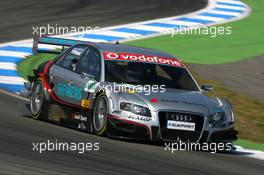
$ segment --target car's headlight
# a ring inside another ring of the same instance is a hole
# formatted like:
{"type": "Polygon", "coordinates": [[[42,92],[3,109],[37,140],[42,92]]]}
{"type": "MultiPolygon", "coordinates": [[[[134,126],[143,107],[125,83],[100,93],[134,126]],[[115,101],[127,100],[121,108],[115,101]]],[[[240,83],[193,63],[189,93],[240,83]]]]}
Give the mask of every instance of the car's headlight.
{"type": "Polygon", "coordinates": [[[135,114],[144,116],[149,117],[151,117],[151,114],[149,109],[143,106],[138,105],[130,103],[122,102],[120,104],[120,109],[122,110],[131,112],[135,114]]]}
{"type": "Polygon", "coordinates": [[[215,114],[214,112],[211,119],[215,122],[220,122],[225,121],[225,113],[223,112],[216,112],[215,114]]]}
{"type": "Polygon", "coordinates": [[[212,127],[217,126],[221,126],[221,124],[223,124],[226,120],[226,115],[224,111],[214,111],[212,115],[210,115],[209,119],[209,123],[212,127]]]}

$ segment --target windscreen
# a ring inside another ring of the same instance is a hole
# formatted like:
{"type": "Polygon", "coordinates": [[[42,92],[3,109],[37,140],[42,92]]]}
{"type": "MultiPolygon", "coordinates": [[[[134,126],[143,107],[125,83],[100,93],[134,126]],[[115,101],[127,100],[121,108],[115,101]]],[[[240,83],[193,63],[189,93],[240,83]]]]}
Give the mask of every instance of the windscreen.
{"type": "Polygon", "coordinates": [[[187,70],[183,67],[176,67],[158,64],[154,64],[138,62],[116,61],[113,60],[109,61],[105,61],[105,81],[108,82],[125,83],[137,85],[163,85],[167,88],[180,89],[196,91],[199,91],[199,89],[195,82],[187,70]]]}

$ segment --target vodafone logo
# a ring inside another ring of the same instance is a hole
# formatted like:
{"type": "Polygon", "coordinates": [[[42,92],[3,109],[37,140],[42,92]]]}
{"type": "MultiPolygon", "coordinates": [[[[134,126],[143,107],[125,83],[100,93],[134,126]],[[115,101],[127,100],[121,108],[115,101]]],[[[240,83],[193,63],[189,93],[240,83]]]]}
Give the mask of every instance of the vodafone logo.
{"type": "Polygon", "coordinates": [[[130,61],[139,62],[150,63],[161,64],[173,66],[178,67],[183,67],[183,65],[179,60],[172,58],[168,58],[153,56],[149,56],[140,54],[122,53],[108,52],[104,52],[104,59],[107,60],[111,60],[130,61]]]}
{"type": "Polygon", "coordinates": [[[117,53],[111,52],[106,52],[105,55],[105,59],[107,59],[114,60],[119,58],[119,55],[117,53]]]}

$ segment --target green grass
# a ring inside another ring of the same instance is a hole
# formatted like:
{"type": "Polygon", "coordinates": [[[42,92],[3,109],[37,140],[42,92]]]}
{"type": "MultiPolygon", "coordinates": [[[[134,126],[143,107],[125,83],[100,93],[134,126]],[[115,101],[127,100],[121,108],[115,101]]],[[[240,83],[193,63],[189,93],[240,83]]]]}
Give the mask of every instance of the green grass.
{"type": "Polygon", "coordinates": [[[232,26],[232,35],[224,35],[213,38],[207,35],[178,35],[173,38],[169,35],[146,39],[129,42],[127,44],[139,46],[161,50],[172,54],[179,58],[183,61],[187,63],[213,64],[231,62],[249,58],[256,56],[264,55],[264,0],[242,0],[250,6],[253,10],[251,15],[245,19],[223,25],[224,27],[232,26]]]}
{"type": "Polygon", "coordinates": [[[242,139],[240,139],[236,141],[235,144],[236,145],[242,146],[244,148],[248,149],[252,149],[257,150],[264,151],[264,144],[258,144],[254,142],[242,139]]]}
{"type": "Polygon", "coordinates": [[[39,53],[41,54],[34,55],[27,58],[23,61],[19,63],[17,68],[19,75],[25,79],[27,79],[28,74],[29,75],[33,75],[33,69],[37,69],[38,65],[39,65],[44,62],[48,60],[51,60],[55,58],[57,56],[53,54],[49,54],[39,53]]]}

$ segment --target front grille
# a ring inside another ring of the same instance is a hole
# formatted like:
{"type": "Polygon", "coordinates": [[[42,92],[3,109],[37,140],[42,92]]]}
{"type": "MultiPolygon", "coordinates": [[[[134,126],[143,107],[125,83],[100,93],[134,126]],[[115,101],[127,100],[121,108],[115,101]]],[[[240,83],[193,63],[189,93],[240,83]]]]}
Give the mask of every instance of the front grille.
{"type": "Polygon", "coordinates": [[[177,112],[159,112],[159,117],[161,137],[164,140],[176,141],[179,140],[186,142],[195,142],[199,140],[203,128],[204,118],[202,115],[193,114],[189,113],[177,112]],[[169,120],[186,122],[190,122],[195,123],[195,129],[194,131],[190,131],[175,129],[168,129],[167,126],[167,121],[169,120]]]}

